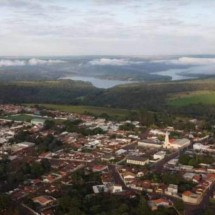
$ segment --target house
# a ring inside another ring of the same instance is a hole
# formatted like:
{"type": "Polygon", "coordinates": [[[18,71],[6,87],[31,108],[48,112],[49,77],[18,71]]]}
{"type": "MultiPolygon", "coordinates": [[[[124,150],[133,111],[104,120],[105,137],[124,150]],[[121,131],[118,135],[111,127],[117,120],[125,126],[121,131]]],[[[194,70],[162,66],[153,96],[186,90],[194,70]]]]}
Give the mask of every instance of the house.
{"type": "Polygon", "coordinates": [[[103,165],[96,165],[92,167],[92,172],[103,172],[101,171],[107,170],[108,167],[103,165]]]}
{"type": "Polygon", "coordinates": [[[125,182],[126,181],[127,182],[132,180],[135,179],[136,175],[134,173],[127,171],[125,172],[124,172],[121,174],[125,182]]]}
{"type": "Polygon", "coordinates": [[[178,185],[172,184],[170,184],[165,191],[165,194],[170,195],[177,195],[178,191],[178,185]]]}
{"type": "Polygon", "coordinates": [[[190,191],[186,191],[182,193],[182,200],[186,203],[194,204],[198,204],[200,203],[202,199],[202,195],[194,193],[190,191]]]}
{"type": "Polygon", "coordinates": [[[113,184],[115,185],[111,185],[109,188],[109,189],[111,193],[116,193],[124,191],[123,190],[121,185],[119,185],[113,184]]]}
{"type": "Polygon", "coordinates": [[[152,211],[157,210],[159,206],[168,207],[169,207],[173,204],[171,202],[165,199],[161,198],[157,199],[151,200],[148,202],[148,204],[152,211]]]}
{"type": "Polygon", "coordinates": [[[107,162],[115,159],[115,157],[114,156],[110,154],[108,154],[104,155],[101,159],[102,161],[106,161],[107,162]]]}
{"type": "Polygon", "coordinates": [[[35,197],[31,200],[35,203],[39,203],[38,204],[43,207],[52,205],[52,204],[56,203],[56,199],[55,198],[51,196],[41,195],[42,196],[35,197]]]}
{"type": "Polygon", "coordinates": [[[192,181],[194,176],[196,175],[193,173],[188,172],[184,174],[183,177],[184,179],[188,181],[192,181]]]}
{"type": "Polygon", "coordinates": [[[103,173],[101,176],[101,180],[104,185],[111,184],[113,183],[113,178],[111,174],[109,173],[103,173]]]}
{"type": "Polygon", "coordinates": [[[161,198],[160,199],[150,200],[156,204],[156,206],[162,206],[166,207],[170,206],[170,202],[168,200],[161,198]]]}
{"type": "Polygon", "coordinates": [[[103,185],[96,185],[91,188],[93,188],[93,192],[96,194],[104,192],[108,192],[108,190],[107,186],[103,185]]]}

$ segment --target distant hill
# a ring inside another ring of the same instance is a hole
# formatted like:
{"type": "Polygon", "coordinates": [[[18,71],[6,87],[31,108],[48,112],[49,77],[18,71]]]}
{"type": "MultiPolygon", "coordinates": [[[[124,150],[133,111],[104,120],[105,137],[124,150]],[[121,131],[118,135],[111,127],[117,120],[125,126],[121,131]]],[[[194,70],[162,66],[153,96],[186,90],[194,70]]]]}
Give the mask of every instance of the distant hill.
{"type": "Polygon", "coordinates": [[[184,81],[176,82],[131,84],[123,85],[108,89],[98,89],[94,87],[89,83],[78,81],[65,80],[57,81],[31,81],[7,83],[1,83],[0,88],[0,103],[38,103],[59,104],[82,105],[129,109],[139,109],[144,108],[153,111],[166,111],[174,113],[175,112],[186,114],[205,114],[206,107],[211,109],[208,113],[213,112],[215,101],[214,97],[215,93],[215,80],[212,79],[208,80],[184,81]],[[189,100],[188,104],[185,100],[189,100]],[[181,102],[182,105],[177,105],[181,102]]]}

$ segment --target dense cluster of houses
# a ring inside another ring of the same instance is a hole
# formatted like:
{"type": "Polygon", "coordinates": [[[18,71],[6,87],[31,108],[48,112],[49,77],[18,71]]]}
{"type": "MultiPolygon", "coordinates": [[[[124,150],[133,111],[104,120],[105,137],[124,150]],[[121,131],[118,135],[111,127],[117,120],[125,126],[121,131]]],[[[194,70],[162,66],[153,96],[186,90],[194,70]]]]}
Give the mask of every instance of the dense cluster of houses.
{"type": "Polygon", "coordinates": [[[25,197],[30,195],[34,203],[38,205],[38,214],[45,214],[46,209],[55,208],[58,202],[54,194],[60,190],[59,184],[64,185],[72,184],[71,174],[80,169],[84,169],[94,173],[99,173],[101,182],[92,186],[92,193],[109,192],[115,194],[124,194],[129,192],[135,194],[144,190],[152,196],[157,193],[163,197],[150,198],[148,202],[153,211],[160,206],[165,206],[170,207],[174,204],[168,197],[182,200],[186,203],[193,204],[199,204],[208,190],[212,188],[215,182],[215,166],[202,164],[201,168],[195,168],[192,166],[181,165],[178,161],[179,152],[184,153],[192,149],[193,153],[197,151],[213,153],[215,146],[206,144],[207,137],[199,136],[181,131],[175,131],[173,127],[169,127],[161,129],[150,129],[144,137],[141,136],[141,126],[139,122],[135,121],[116,122],[90,116],[50,110],[51,120],[81,120],[81,126],[85,126],[89,129],[101,128],[104,132],[103,134],[84,136],[79,133],[64,131],[57,133],[51,129],[47,130],[43,129],[45,121],[48,117],[39,115],[39,109],[13,105],[0,105],[0,109],[4,114],[21,114],[25,113],[32,114],[32,118],[30,122],[18,121],[10,121],[3,118],[0,121],[0,155],[1,159],[6,157],[19,168],[19,160],[21,165],[25,162],[39,162],[43,159],[47,159],[51,166],[51,171],[35,179],[29,179],[25,181],[16,188],[7,192],[15,200],[21,200],[25,197]],[[180,193],[177,184],[172,184],[156,183],[143,177],[151,171],[155,171],[158,165],[162,165],[163,171],[169,171],[180,172],[185,180],[194,182],[196,185],[194,189],[180,193]],[[64,144],[62,148],[56,151],[48,151],[40,153],[36,153],[36,144],[32,142],[10,142],[17,132],[26,130],[37,137],[44,137],[51,134],[64,144]],[[120,126],[126,123],[134,124],[135,130],[132,131],[120,129],[120,126]],[[176,132],[180,133],[181,138],[175,139],[171,137],[171,132],[176,132]],[[35,114],[39,116],[34,118],[35,114]]]}

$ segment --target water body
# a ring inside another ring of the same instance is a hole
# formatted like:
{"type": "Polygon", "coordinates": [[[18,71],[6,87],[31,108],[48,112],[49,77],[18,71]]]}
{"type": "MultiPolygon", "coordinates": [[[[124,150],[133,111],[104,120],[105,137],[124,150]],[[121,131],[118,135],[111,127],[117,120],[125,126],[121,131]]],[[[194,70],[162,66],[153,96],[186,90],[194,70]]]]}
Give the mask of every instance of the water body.
{"type": "Polygon", "coordinates": [[[166,76],[170,76],[172,79],[172,81],[183,80],[192,79],[196,78],[194,77],[186,76],[181,73],[185,71],[177,69],[171,69],[169,70],[163,71],[154,73],[154,74],[166,76]]]}
{"type": "Polygon", "coordinates": [[[109,88],[119,85],[131,83],[135,83],[131,81],[112,80],[106,79],[101,79],[94,77],[78,76],[66,76],[68,77],[59,78],[62,79],[68,79],[77,81],[81,81],[88,82],[92,83],[92,85],[98,88],[108,89],[109,88]]]}
{"type": "MultiPolygon", "coordinates": [[[[68,77],[63,77],[59,79],[68,79],[78,81],[90,82],[92,85],[98,88],[101,88],[106,89],[111,88],[115,86],[124,84],[135,83],[132,81],[112,80],[106,79],[102,79],[94,77],[80,76],[66,76],[68,77]]],[[[186,76],[182,74],[183,72],[183,70],[175,69],[170,69],[170,70],[153,73],[151,74],[154,74],[166,76],[170,76],[172,79],[172,81],[183,80],[194,79],[195,77],[186,76]]]]}

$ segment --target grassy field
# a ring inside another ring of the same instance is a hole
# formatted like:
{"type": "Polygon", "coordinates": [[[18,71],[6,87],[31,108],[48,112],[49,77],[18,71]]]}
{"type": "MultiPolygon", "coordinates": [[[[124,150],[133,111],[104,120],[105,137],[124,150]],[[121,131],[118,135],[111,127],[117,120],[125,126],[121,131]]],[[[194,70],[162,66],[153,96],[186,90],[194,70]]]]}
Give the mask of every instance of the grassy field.
{"type": "Polygon", "coordinates": [[[33,119],[37,118],[41,118],[40,117],[32,116],[34,115],[22,114],[17,114],[15,115],[10,115],[3,117],[4,119],[16,121],[29,122],[33,119]]]}
{"type": "MultiPolygon", "coordinates": [[[[73,113],[77,113],[81,114],[88,113],[92,114],[97,115],[97,116],[102,114],[105,113],[113,117],[115,116],[119,117],[123,117],[127,115],[129,112],[128,110],[124,109],[106,108],[102,107],[86,106],[82,106],[64,105],[46,104],[37,104],[39,105],[48,108],[56,110],[68,112],[73,113]]],[[[32,103],[31,105],[33,105],[32,103]]]]}
{"type": "Polygon", "coordinates": [[[195,91],[197,92],[193,92],[184,94],[179,94],[175,95],[169,99],[168,104],[178,107],[187,106],[193,104],[200,104],[211,105],[215,105],[215,91],[195,91]]]}

